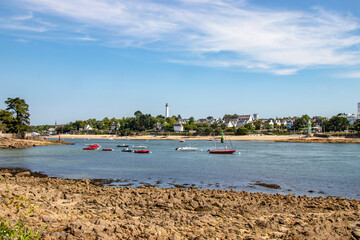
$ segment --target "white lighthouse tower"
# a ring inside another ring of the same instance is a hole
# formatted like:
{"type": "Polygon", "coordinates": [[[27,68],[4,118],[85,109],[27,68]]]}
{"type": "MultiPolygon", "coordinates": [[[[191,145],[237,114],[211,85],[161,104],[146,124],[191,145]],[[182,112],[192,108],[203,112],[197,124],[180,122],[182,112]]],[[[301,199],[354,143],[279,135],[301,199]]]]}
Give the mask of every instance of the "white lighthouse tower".
{"type": "Polygon", "coordinates": [[[169,108],[168,103],[166,103],[165,108],[165,117],[168,118],[169,116],[169,108]]]}

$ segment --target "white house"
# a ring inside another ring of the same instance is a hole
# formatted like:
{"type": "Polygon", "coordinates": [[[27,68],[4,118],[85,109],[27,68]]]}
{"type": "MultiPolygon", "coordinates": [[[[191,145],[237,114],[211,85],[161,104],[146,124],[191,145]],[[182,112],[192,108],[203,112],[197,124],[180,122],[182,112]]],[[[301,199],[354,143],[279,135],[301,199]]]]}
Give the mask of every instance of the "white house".
{"type": "Polygon", "coordinates": [[[86,126],[85,124],[84,130],[86,131],[90,131],[94,129],[88,124],[86,126]]]}
{"type": "Polygon", "coordinates": [[[175,123],[174,126],[174,131],[177,132],[183,132],[184,130],[184,128],[182,124],[180,123],[175,123]]]}
{"type": "Polygon", "coordinates": [[[120,124],[115,122],[113,122],[111,126],[110,133],[112,132],[113,133],[120,128],[120,124]]]}
{"type": "Polygon", "coordinates": [[[229,121],[226,125],[226,127],[230,128],[236,126],[237,126],[237,121],[229,121]]]}
{"type": "Polygon", "coordinates": [[[162,124],[158,122],[157,121],[155,128],[154,127],[155,132],[156,130],[161,131],[162,129],[162,124]]]}
{"type": "Polygon", "coordinates": [[[178,122],[182,124],[185,124],[189,122],[189,119],[179,119],[178,122]]]}
{"type": "Polygon", "coordinates": [[[291,129],[293,126],[293,121],[292,120],[288,120],[286,124],[286,128],[289,129],[291,129]]]}
{"type": "Polygon", "coordinates": [[[277,119],[276,118],[275,122],[280,128],[281,125],[281,120],[277,119]]]}

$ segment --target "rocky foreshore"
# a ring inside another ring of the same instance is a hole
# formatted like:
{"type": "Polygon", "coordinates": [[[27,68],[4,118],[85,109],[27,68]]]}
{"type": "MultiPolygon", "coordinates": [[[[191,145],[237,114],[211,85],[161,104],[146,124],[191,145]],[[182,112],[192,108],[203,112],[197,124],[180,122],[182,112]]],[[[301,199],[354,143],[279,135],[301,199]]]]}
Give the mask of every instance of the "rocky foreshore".
{"type": "Polygon", "coordinates": [[[50,178],[44,175],[30,172],[25,170],[16,170],[2,169],[0,173],[2,177],[0,185],[1,198],[0,217],[14,222],[21,216],[26,216],[27,225],[40,232],[42,239],[360,239],[360,201],[330,197],[324,198],[320,197],[312,198],[305,196],[281,195],[241,192],[221,190],[201,190],[195,189],[143,187],[133,188],[107,187],[97,186],[87,179],[77,180],[69,180],[57,178],[50,178]],[[36,208],[34,212],[28,210],[36,208]]]}
{"type": "Polygon", "coordinates": [[[24,139],[13,137],[4,137],[0,135],[0,149],[22,148],[41,146],[56,145],[70,145],[74,143],[63,142],[65,141],[52,140],[44,139],[40,137],[34,138],[36,137],[28,137],[24,139]]]}

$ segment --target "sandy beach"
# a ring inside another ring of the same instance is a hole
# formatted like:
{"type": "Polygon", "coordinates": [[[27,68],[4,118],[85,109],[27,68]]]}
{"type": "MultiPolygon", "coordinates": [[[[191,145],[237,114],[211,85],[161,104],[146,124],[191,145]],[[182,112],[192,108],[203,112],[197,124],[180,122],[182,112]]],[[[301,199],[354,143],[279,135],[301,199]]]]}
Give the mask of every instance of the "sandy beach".
{"type": "MultiPolygon", "coordinates": [[[[239,141],[260,141],[283,142],[288,142],[311,143],[360,143],[360,138],[331,137],[330,138],[312,137],[308,137],[305,135],[247,135],[245,136],[226,136],[226,140],[239,141]]],[[[131,136],[121,137],[113,135],[76,135],[64,134],[60,136],[63,139],[82,139],[86,138],[93,139],[107,139],[122,140],[126,139],[133,140],[177,140],[203,140],[207,141],[216,140],[220,140],[220,136],[215,137],[211,136],[176,136],[172,135],[162,136],[152,136],[148,135],[140,136],[131,136]]],[[[53,136],[57,138],[59,136],[53,136]]]]}
{"type": "Polygon", "coordinates": [[[13,222],[17,220],[22,214],[26,215],[27,224],[33,229],[38,229],[42,239],[360,239],[360,201],[340,198],[326,197],[309,198],[305,196],[281,195],[229,191],[223,190],[207,190],[172,188],[161,189],[154,187],[123,188],[98,186],[94,182],[87,179],[77,180],[69,180],[53,178],[27,171],[6,170],[2,169],[0,173],[1,178],[0,185],[1,198],[0,205],[0,216],[13,222]],[[36,205],[35,212],[26,213],[36,205]],[[17,208],[19,202],[27,203],[17,208]],[[10,201],[15,199],[23,199],[20,201],[10,201]]]}

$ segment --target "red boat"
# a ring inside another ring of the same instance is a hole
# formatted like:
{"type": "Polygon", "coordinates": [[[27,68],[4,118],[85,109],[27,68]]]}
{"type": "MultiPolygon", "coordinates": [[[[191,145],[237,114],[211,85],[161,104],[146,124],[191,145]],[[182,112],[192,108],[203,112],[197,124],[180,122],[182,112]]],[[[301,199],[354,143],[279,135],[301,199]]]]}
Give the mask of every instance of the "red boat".
{"type": "Polygon", "coordinates": [[[102,149],[102,151],[114,151],[114,149],[110,148],[106,148],[108,149],[102,149]]]}
{"type": "Polygon", "coordinates": [[[99,146],[101,145],[96,144],[92,144],[88,147],[84,147],[83,150],[96,150],[101,147],[99,146]]]}
{"type": "Polygon", "coordinates": [[[235,152],[237,150],[231,149],[209,149],[209,151],[208,149],[209,153],[216,154],[231,154],[235,152]]]}
{"type": "MultiPolygon", "coordinates": [[[[215,143],[215,147],[208,150],[209,153],[214,154],[232,154],[236,151],[233,146],[231,142],[231,139],[230,141],[231,147],[232,148],[228,149],[227,146],[218,148],[216,146],[216,141],[215,143]]],[[[221,138],[222,142],[224,142],[224,139],[223,134],[221,138]]]]}
{"type": "Polygon", "coordinates": [[[151,153],[151,151],[149,150],[135,150],[132,152],[137,153],[151,153]]]}

